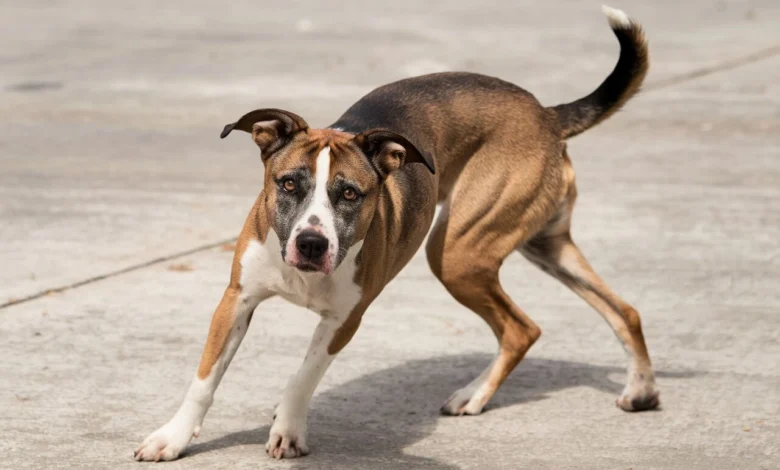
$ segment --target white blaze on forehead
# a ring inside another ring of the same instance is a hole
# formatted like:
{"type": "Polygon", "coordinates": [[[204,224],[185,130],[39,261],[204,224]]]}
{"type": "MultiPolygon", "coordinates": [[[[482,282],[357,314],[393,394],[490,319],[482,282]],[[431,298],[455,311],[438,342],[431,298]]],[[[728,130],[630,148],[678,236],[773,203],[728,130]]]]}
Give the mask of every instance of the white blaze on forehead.
{"type": "Polygon", "coordinates": [[[319,232],[328,239],[329,245],[326,257],[330,258],[331,266],[335,262],[339,247],[332,206],[328,192],[328,184],[330,175],[331,161],[330,148],[326,146],[317,156],[315,170],[315,182],[312,190],[313,194],[308,206],[301,217],[296,223],[287,248],[289,254],[294,248],[294,240],[300,232],[307,230],[314,230],[319,232]],[[314,224],[310,223],[311,216],[316,216],[318,223],[314,224]]]}
{"type": "Polygon", "coordinates": [[[331,159],[330,148],[326,146],[319,154],[316,161],[314,194],[309,207],[299,223],[302,230],[313,229],[321,232],[329,240],[329,246],[327,255],[334,263],[338,250],[338,239],[335,226],[335,222],[331,203],[328,191],[328,184],[330,175],[331,159]],[[311,224],[309,221],[312,216],[316,216],[320,224],[311,224]]]}
{"type": "Polygon", "coordinates": [[[330,171],[330,166],[331,160],[330,149],[327,145],[318,155],[316,161],[314,195],[311,205],[314,210],[319,206],[330,208],[330,201],[327,193],[327,189],[330,171]]]}

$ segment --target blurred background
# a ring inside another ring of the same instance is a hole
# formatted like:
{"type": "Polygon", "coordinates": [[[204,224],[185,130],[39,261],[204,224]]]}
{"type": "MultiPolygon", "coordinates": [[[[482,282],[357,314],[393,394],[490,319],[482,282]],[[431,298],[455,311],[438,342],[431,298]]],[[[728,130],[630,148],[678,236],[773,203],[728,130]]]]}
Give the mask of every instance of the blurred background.
{"type": "MultiPolygon", "coordinates": [[[[195,369],[212,311],[227,280],[233,240],[262,185],[263,169],[255,147],[245,135],[219,140],[221,126],[258,107],[280,107],[300,114],[313,126],[326,126],[373,87],[405,77],[447,70],[467,70],[497,76],[528,89],[546,106],[573,100],[591,92],[613,68],[619,48],[596,1],[516,1],[206,2],[193,2],[7,1],[0,4],[0,362],[0,451],[6,468],[116,468],[133,466],[131,449],[172,414],[195,369]]],[[[378,300],[355,338],[330,370],[313,402],[309,433],[312,456],[284,465],[267,460],[263,449],[273,408],[287,379],[302,359],[317,316],[275,300],[262,305],[189,457],[169,466],[216,468],[778,468],[780,375],[780,287],[780,3],[776,1],[632,1],[613,3],[644,25],[650,43],[651,69],[644,91],[617,116],[569,143],[580,192],[572,233],[602,278],[641,312],[661,391],[663,411],[627,416],[612,405],[624,379],[625,357],[607,325],[578,298],[515,255],[501,272],[505,288],[543,329],[543,336],[481,416],[467,419],[438,418],[438,405],[487,365],[495,344],[489,329],[445,293],[419,254],[378,300]]]]}

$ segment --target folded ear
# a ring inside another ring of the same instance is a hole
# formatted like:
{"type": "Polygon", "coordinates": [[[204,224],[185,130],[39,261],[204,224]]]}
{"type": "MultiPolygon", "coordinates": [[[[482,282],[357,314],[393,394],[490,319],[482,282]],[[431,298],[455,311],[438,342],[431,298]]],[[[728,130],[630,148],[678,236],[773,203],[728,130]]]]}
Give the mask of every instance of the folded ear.
{"type": "Polygon", "coordinates": [[[240,130],[251,133],[254,141],[261,148],[261,158],[265,159],[288,142],[291,136],[298,132],[308,130],[308,125],[303,118],[293,113],[278,109],[268,108],[255,110],[246,114],[234,123],[225,126],[220,137],[225,138],[234,129],[240,130]]]}
{"type": "Polygon", "coordinates": [[[362,149],[382,178],[386,177],[390,173],[409,163],[423,163],[431,173],[435,174],[434,160],[430,154],[421,151],[405,137],[394,132],[382,129],[373,129],[357,135],[354,139],[355,143],[362,149]]]}

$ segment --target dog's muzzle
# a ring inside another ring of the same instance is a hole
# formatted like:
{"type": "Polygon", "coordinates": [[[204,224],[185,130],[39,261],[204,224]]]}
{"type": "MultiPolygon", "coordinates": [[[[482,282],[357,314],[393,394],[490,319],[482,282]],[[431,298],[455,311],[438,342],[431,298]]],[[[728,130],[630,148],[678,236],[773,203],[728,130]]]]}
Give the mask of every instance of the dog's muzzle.
{"type": "Polygon", "coordinates": [[[297,268],[306,271],[315,271],[320,270],[324,263],[324,255],[328,252],[329,243],[328,239],[318,232],[312,231],[303,231],[296,237],[295,244],[299,257],[297,268]]]}

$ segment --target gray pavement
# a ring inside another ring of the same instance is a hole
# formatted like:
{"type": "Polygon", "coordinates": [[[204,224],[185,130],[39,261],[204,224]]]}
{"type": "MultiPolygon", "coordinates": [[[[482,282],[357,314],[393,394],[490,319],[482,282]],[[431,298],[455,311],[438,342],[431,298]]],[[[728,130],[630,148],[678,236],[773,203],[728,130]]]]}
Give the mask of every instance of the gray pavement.
{"type": "MultiPolygon", "coordinates": [[[[227,279],[231,254],[220,245],[235,236],[261,184],[262,166],[246,138],[217,139],[222,125],[258,106],[280,106],[300,113],[313,125],[326,125],[370,88],[401,77],[442,70],[470,70],[500,76],[530,89],[546,105],[572,100],[592,90],[614,66],[618,49],[596,2],[515,2],[481,6],[478,2],[313,2],[265,4],[240,0],[231,2],[4,2],[0,8],[0,315],[0,468],[141,468],[131,458],[132,449],[175,411],[197,364],[210,317],[227,279]]],[[[627,415],[612,405],[624,378],[624,356],[607,325],[578,298],[517,256],[507,261],[501,277],[509,294],[543,327],[544,335],[480,417],[440,418],[438,405],[488,364],[495,345],[487,326],[445,294],[419,253],[372,307],[356,337],[330,369],[313,400],[309,431],[312,455],[298,461],[272,462],[263,449],[273,408],[290,374],[300,363],[317,317],[278,299],[262,304],[197,439],[185,457],[162,468],[593,468],[780,468],[780,68],[780,5],[777,1],[616,2],[647,28],[653,61],[646,91],[613,119],[569,143],[581,190],[572,231],[593,265],[615,290],[639,309],[658,376],[662,411],[627,415]]]]}

